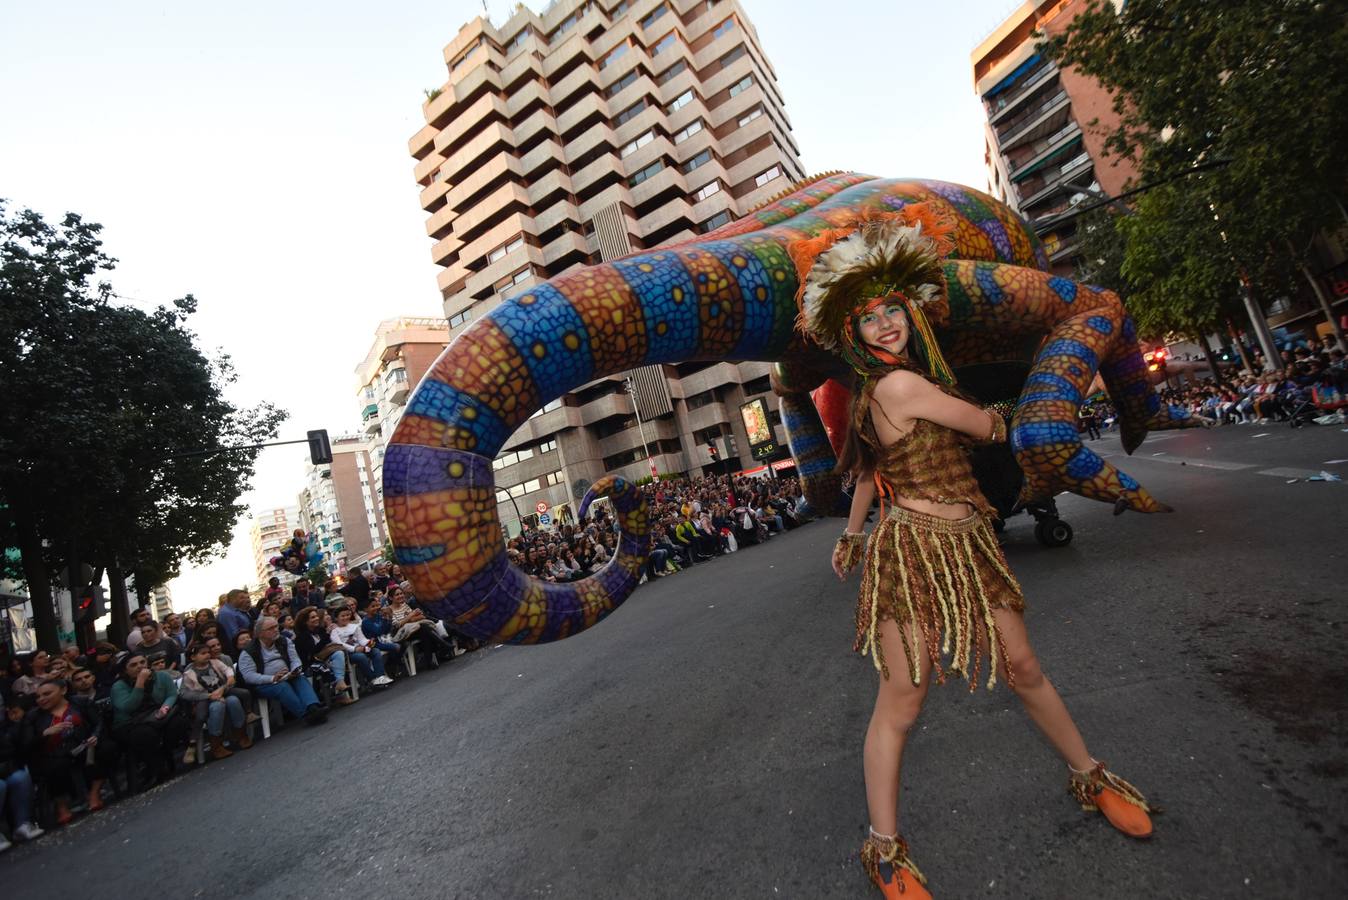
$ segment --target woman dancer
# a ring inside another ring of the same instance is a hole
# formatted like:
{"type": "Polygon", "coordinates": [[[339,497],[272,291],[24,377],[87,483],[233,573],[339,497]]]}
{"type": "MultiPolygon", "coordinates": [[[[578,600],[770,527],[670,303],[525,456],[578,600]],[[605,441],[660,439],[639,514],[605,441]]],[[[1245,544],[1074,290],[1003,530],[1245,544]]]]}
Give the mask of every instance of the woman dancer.
{"type": "Polygon", "coordinates": [[[974,689],[983,657],[988,659],[988,688],[995,686],[999,666],[1031,718],[1070,766],[1069,790],[1085,810],[1099,810],[1118,830],[1138,838],[1151,835],[1150,809],[1140,793],[1091,756],[1059,695],[1041,670],[1022,621],[1023,597],[989,526],[995,513],[976,485],[966,449],[971,442],[1004,442],[1007,428],[1000,414],[984,410],[960,398],[921,307],[944,301],[944,273],[939,259],[951,250],[950,228],[918,203],[897,213],[876,215],[790,245],[800,276],[800,327],[822,347],[837,352],[856,372],[851,413],[839,469],[855,477],[856,487],[847,528],[834,549],[831,565],[841,579],[858,563],[864,564],[857,614],[856,650],[871,656],[881,676],[863,753],[870,826],[860,857],[871,880],[889,898],[929,898],[924,881],[897,829],[900,763],[906,736],[919,714],[933,671],[939,683],[949,674],[967,678],[974,689]],[[881,518],[868,540],[862,529],[876,494],[881,497],[881,518]]]}

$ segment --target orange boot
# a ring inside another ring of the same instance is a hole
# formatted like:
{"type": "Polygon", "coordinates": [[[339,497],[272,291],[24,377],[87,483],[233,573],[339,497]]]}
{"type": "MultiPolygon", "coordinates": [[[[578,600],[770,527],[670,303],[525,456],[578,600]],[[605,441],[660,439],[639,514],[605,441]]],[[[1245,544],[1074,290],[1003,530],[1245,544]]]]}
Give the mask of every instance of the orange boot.
{"type": "Polygon", "coordinates": [[[1128,836],[1141,839],[1150,837],[1153,831],[1150,814],[1159,813],[1159,809],[1151,806],[1136,788],[1107,769],[1104,762],[1096,760],[1093,768],[1084,772],[1073,770],[1069,782],[1069,791],[1085,811],[1100,811],[1114,827],[1128,836]]]}
{"type": "Polygon", "coordinates": [[[881,891],[886,900],[931,900],[931,895],[925,888],[926,879],[907,855],[907,844],[901,836],[883,836],[872,829],[861,850],[861,862],[871,880],[881,891]]]}

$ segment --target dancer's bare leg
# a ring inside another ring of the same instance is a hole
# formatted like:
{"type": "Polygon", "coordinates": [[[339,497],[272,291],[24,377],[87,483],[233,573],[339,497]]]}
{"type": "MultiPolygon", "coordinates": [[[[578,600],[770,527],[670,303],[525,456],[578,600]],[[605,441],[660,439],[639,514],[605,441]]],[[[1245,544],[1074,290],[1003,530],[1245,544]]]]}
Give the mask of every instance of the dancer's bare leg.
{"type": "Polygon", "coordinates": [[[996,609],[993,613],[1004,643],[1009,665],[1015,677],[1015,691],[1021,700],[1028,715],[1072,769],[1083,771],[1092,768],[1093,762],[1082,737],[1060,696],[1040,667],[1039,661],[1030,644],[1022,614],[1005,609],[996,609]]]}
{"type": "Polygon", "coordinates": [[[890,675],[888,679],[880,678],[875,705],[865,739],[864,767],[870,825],[880,835],[893,835],[898,832],[897,821],[901,758],[907,734],[919,715],[929,686],[931,665],[918,633],[909,625],[909,641],[920,655],[921,684],[915,687],[910,679],[908,659],[896,623],[885,619],[877,627],[878,637],[890,675]]]}

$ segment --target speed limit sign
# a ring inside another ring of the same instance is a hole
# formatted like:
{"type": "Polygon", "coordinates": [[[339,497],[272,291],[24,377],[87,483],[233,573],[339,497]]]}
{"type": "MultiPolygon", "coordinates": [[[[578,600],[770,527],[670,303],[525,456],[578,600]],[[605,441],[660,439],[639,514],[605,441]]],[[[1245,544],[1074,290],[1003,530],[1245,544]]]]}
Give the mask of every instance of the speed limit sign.
{"type": "Polygon", "coordinates": [[[543,501],[539,501],[536,505],[536,512],[541,515],[547,513],[549,506],[547,502],[543,501]]]}

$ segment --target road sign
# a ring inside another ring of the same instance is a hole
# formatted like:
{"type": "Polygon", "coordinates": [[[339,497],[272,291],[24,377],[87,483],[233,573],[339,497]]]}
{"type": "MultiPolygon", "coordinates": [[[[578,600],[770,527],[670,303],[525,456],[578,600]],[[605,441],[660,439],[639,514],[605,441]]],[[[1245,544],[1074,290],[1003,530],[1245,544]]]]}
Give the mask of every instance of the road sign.
{"type": "Polygon", "coordinates": [[[546,513],[540,513],[538,517],[539,525],[545,527],[551,525],[551,517],[546,513]]]}
{"type": "Polygon", "coordinates": [[[536,512],[541,515],[547,513],[549,506],[547,502],[543,501],[539,501],[536,505],[536,512]]]}

